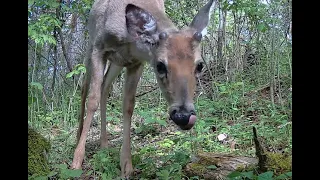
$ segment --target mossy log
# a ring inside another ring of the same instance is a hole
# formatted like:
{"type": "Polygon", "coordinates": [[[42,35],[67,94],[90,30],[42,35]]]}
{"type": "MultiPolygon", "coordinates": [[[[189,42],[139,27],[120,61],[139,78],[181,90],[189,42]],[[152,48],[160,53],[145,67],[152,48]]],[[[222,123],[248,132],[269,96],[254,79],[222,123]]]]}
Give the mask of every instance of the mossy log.
{"type": "Polygon", "coordinates": [[[190,163],[185,167],[185,171],[188,176],[190,177],[194,176],[198,176],[208,180],[215,180],[226,179],[227,175],[234,171],[241,171],[245,169],[249,169],[257,166],[258,162],[258,158],[250,157],[238,156],[227,154],[220,154],[208,152],[201,152],[197,154],[194,162],[190,163]],[[217,168],[211,168],[215,166],[217,168]]]}
{"type": "Polygon", "coordinates": [[[33,174],[42,175],[46,175],[50,172],[49,169],[47,157],[47,154],[50,148],[50,144],[47,139],[46,139],[40,134],[34,130],[32,128],[28,127],[28,175],[35,175],[33,174]]]}
{"type": "Polygon", "coordinates": [[[255,169],[260,173],[268,171],[273,171],[277,175],[283,173],[288,172],[292,170],[291,162],[291,157],[280,153],[275,153],[265,152],[259,141],[257,135],[256,130],[253,126],[253,138],[255,143],[256,153],[256,157],[252,157],[238,156],[230,154],[220,154],[209,152],[199,152],[191,163],[187,164],[184,170],[186,175],[190,177],[197,176],[203,178],[207,180],[219,180],[226,179],[229,174],[234,171],[249,171],[255,169]]]}

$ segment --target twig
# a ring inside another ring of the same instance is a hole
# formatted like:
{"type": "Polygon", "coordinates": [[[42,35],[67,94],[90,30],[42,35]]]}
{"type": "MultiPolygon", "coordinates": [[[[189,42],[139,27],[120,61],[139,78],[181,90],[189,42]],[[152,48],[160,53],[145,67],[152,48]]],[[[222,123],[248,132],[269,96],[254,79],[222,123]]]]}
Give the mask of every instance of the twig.
{"type": "Polygon", "coordinates": [[[135,97],[139,97],[151,92],[159,88],[158,87],[157,85],[156,87],[154,87],[148,91],[137,94],[135,97]]]}

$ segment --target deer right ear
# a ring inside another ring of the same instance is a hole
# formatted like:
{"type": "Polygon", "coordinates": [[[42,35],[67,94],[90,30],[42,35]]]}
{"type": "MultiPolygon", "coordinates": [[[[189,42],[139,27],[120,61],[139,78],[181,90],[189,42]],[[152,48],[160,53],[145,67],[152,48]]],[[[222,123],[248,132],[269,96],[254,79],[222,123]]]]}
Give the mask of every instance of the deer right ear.
{"type": "Polygon", "coordinates": [[[200,35],[202,36],[206,35],[207,31],[207,26],[209,22],[211,13],[212,13],[216,5],[216,1],[218,0],[209,0],[209,1],[206,5],[202,7],[194,18],[190,25],[189,26],[197,30],[198,33],[202,33],[200,34],[196,34],[195,35],[196,40],[197,38],[201,40],[201,39],[200,35]]]}
{"type": "Polygon", "coordinates": [[[150,13],[134,5],[130,4],[128,4],[126,8],[126,23],[127,29],[129,34],[135,38],[151,37],[152,35],[156,33],[157,29],[157,25],[156,20],[150,13]]]}

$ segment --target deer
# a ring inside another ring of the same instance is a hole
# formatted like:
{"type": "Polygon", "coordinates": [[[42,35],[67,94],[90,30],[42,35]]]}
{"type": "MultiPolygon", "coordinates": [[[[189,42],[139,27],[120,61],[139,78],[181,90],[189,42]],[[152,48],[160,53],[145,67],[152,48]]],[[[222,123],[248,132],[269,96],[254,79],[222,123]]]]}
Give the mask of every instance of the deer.
{"type": "Polygon", "coordinates": [[[93,116],[100,106],[101,125],[100,148],[108,148],[106,125],[106,109],[110,86],[125,67],[122,110],[123,114],[123,140],[120,155],[121,178],[130,178],[134,170],[132,165],[130,137],[131,121],[135,104],[135,96],[140,78],[145,64],[149,63],[156,77],[158,85],[168,105],[168,117],[182,130],[191,130],[197,119],[195,107],[193,102],[196,85],[196,78],[200,75],[203,65],[200,46],[202,38],[207,32],[207,28],[210,18],[210,14],[215,7],[216,1],[210,0],[199,10],[189,26],[178,29],[165,13],[164,0],[95,0],[90,11],[88,22],[89,41],[85,61],[86,71],[81,90],[81,103],[77,136],[77,144],[70,169],[81,169],[85,153],[85,145],[88,133],[93,116]]]}

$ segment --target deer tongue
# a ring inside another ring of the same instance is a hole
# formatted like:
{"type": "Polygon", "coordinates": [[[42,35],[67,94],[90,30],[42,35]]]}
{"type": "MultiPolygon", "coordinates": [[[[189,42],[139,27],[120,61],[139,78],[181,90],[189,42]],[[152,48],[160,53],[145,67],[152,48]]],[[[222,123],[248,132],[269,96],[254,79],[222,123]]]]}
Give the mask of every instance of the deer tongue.
{"type": "Polygon", "coordinates": [[[195,122],[197,118],[195,115],[191,115],[189,118],[188,126],[189,125],[193,125],[195,122]]]}

